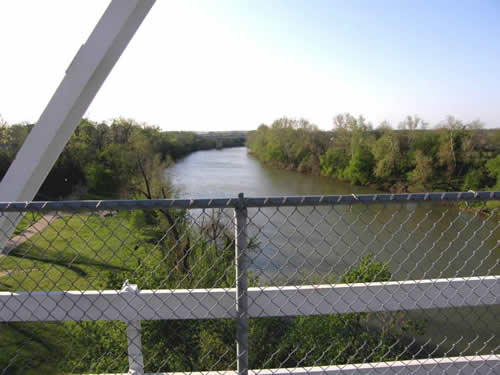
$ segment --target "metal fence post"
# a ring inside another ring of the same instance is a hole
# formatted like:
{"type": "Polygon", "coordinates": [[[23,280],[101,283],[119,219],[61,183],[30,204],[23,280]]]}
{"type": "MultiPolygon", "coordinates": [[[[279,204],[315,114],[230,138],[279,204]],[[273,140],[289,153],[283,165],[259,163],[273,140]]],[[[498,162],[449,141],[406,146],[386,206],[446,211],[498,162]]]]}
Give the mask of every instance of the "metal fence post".
{"type": "Polygon", "coordinates": [[[245,206],[244,196],[241,192],[238,196],[239,201],[238,207],[235,208],[235,254],[236,276],[236,311],[237,315],[236,320],[237,369],[238,375],[248,375],[248,297],[247,293],[248,285],[248,270],[247,247],[248,240],[247,235],[247,209],[245,206]]]}
{"type": "Polygon", "coordinates": [[[126,330],[127,338],[128,350],[129,370],[128,374],[133,375],[144,375],[144,369],[142,349],[141,338],[141,324],[140,319],[136,321],[131,321],[127,322],[126,330]]]}
{"type": "MultiPolygon", "coordinates": [[[[128,351],[129,375],[144,375],[144,363],[143,359],[141,337],[142,339],[141,330],[141,320],[133,320],[131,321],[126,321],[126,330],[128,351]]],[[[120,291],[122,294],[134,296],[138,293],[138,287],[134,284],[129,284],[127,279],[123,285],[120,291]]]]}

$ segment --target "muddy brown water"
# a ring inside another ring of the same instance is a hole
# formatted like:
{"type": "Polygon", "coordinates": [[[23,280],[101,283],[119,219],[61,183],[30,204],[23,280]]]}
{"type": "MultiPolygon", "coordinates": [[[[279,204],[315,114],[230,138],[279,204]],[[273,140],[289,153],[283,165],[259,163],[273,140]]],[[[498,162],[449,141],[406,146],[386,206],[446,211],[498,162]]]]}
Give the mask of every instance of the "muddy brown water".
{"type": "MultiPolygon", "coordinates": [[[[430,278],[500,275],[500,232],[497,217],[486,217],[459,209],[456,205],[410,203],[366,206],[359,205],[330,207],[319,207],[249,209],[249,233],[257,245],[250,253],[252,273],[266,284],[318,283],[332,280],[333,275],[340,275],[358,262],[361,255],[368,253],[375,254],[376,260],[389,262],[392,278],[398,280],[430,278]]],[[[166,171],[168,177],[177,189],[179,198],[235,197],[241,192],[250,197],[378,193],[373,190],[318,176],[313,176],[266,166],[247,153],[246,147],[202,151],[191,154],[166,171]]],[[[428,348],[438,345],[440,352],[455,355],[482,353],[498,353],[500,349],[500,306],[489,307],[424,310],[407,313],[408,318],[424,321],[425,334],[413,337],[420,343],[428,342],[428,348]]]]}

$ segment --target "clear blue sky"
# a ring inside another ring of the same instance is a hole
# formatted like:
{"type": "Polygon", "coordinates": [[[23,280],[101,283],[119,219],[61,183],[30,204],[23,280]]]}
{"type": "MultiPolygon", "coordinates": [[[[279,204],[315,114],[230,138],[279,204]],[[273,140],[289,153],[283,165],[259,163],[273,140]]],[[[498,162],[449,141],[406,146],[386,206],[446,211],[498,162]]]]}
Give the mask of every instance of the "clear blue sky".
{"type": "MultiPolygon", "coordinates": [[[[158,0],[87,113],[93,120],[105,120],[122,115],[170,129],[200,130],[251,129],[282,116],[304,117],[324,128],[330,128],[332,116],[343,111],[363,115],[376,124],[387,119],[395,126],[406,114],[418,114],[433,125],[451,114],[465,121],[480,119],[488,126],[500,126],[500,1],[303,1],[293,0],[271,1],[258,0],[248,1],[172,1],[158,0]]],[[[107,4],[102,0],[41,2],[24,0],[0,1],[0,43],[6,58],[0,59],[0,112],[7,121],[36,121],[80,44],[85,40],[107,4]],[[43,57],[41,43],[51,52],[43,57]]]]}

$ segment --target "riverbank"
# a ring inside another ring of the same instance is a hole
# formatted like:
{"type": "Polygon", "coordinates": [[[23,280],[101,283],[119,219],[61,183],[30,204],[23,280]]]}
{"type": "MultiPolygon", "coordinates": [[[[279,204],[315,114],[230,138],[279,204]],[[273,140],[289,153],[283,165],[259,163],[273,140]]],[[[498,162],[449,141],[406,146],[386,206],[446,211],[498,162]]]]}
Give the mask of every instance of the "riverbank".
{"type": "MultiPolygon", "coordinates": [[[[495,221],[478,214],[462,211],[456,204],[412,203],[364,206],[360,205],[327,207],[265,208],[250,211],[250,236],[257,236],[258,247],[249,252],[251,272],[270,285],[288,280],[295,275],[310,275],[309,283],[326,282],[332,274],[341,275],[366,252],[375,254],[378,261],[389,262],[393,280],[412,280],[425,278],[462,277],[473,275],[489,275],[497,264],[496,248],[500,235],[495,221]]],[[[203,151],[193,153],[165,171],[172,184],[179,189],[179,198],[202,198],[235,197],[241,192],[249,197],[372,194],[380,192],[368,186],[357,186],[330,178],[273,167],[260,161],[243,147],[219,151],[203,151]]],[[[489,337],[488,327],[494,326],[494,312],[487,309],[468,309],[466,314],[453,309],[436,311],[415,312],[413,318],[427,320],[426,334],[416,337],[417,342],[430,348],[437,344],[446,352],[452,350],[456,353],[469,350],[460,344],[478,335],[489,337]],[[472,328],[475,315],[479,314],[490,323],[472,328]],[[446,345],[442,343],[444,334],[448,339],[446,345]]],[[[472,350],[484,350],[478,346],[472,350]]]]}
{"type": "MultiPolygon", "coordinates": [[[[149,126],[130,119],[119,118],[111,121],[99,123],[85,119],[81,121],[39,190],[35,200],[58,200],[75,194],[79,197],[98,198],[137,198],[145,191],[141,185],[145,178],[152,179],[155,174],[159,174],[164,167],[195,151],[213,149],[220,145],[217,140],[224,139],[222,147],[243,146],[245,139],[244,132],[212,132],[203,134],[183,131],[164,131],[156,126],[149,126]]],[[[6,145],[0,151],[0,178],[2,178],[33,126],[29,124],[19,124],[5,125],[1,124],[0,129],[0,144],[6,145]]]]}
{"type": "MultiPolygon", "coordinates": [[[[465,124],[451,117],[444,123],[433,129],[420,129],[402,124],[401,129],[392,129],[386,124],[382,127],[375,129],[364,119],[345,114],[335,117],[334,131],[322,131],[305,120],[299,120],[283,118],[275,121],[269,126],[263,125],[247,135],[247,145],[255,157],[261,161],[275,167],[334,178],[362,186],[368,186],[391,193],[406,192],[486,190],[500,185],[500,129],[482,129],[475,124],[465,124]]],[[[406,121],[415,120],[409,117],[406,121]]]]}
{"type": "MultiPolygon", "coordinates": [[[[461,211],[479,215],[486,218],[492,215],[500,218],[500,204],[493,202],[478,202],[466,204],[464,203],[460,204],[454,203],[441,202],[440,205],[445,206],[452,206],[457,207],[461,211]]],[[[259,160],[248,150],[250,155],[268,168],[279,171],[285,171],[302,175],[308,177],[321,178],[330,183],[335,185],[342,184],[349,186],[354,190],[359,190],[358,186],[353,185],[348,181],[343,180],[332,177],[323,176],[319,174],[308,171],[299,171],[291,165],[286,165],[282,163],[271,162],[267,162],[259,160]]],[[[416,193],[429,192],[425,190],[418,190],[409,188],[409,186],[399,181],[395,181],[393,184],[387,183],[376,184],[374,183],[363,186],[366,194],[374,194],[387,193],[391,194],[408,193],[416,193]]]]}
{"type": "MultiPolygon", "coordinates": [[[[319,170],[312,170],[305,168],[298,168],[293,165],[275,161],[266,161],[259,159],[248,147],[247,149],[248,153],[253,157],[270,168],[288,171],[302,174],[306,176],[312,176],[324,178],[336,183],[348,184],[353,185],[351,181],[321,174],[319,170]]],[[[395,181],[392,183],[387,182],[381,183],[370,183],[363,186],[370,190],[373,190],[373,193],[402,193],[419,192],[417,191],[409,191],[408,186],[400,181],[395,181]]]]}

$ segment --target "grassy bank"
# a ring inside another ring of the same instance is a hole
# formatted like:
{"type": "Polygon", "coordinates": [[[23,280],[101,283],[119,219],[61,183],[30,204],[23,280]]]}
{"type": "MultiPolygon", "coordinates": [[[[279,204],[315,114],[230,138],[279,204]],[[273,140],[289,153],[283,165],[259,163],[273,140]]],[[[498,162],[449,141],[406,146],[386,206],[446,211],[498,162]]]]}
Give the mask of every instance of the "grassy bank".
{"type": "MultiPolygon", "coordinates": [[[[173,288],[234,287],[234,239],[232,232],[218,227],[219,240],[214,241],[212,233],[217,224],[206,220],[204,226],[191,226],[184,212],[171,210],[172,225],[160,211],[137,211],[116,214],[110,217],[82,214],[60,218],[52,222],[50,226],[21,245],[7,256],[0,258],[0,263],[7,273],[0,278],[0,287],[4,290],[57,290],[118,289],[126,278],[144,288],[173,288]]],[[[368,352],[372,361],[411,358],[418,348],[406,348],[398,338],[402,333],[399,327],[389,325],[384,327],[383,334],[368,328],[369,313],[282,319],[276,318],[254,319],[250,320],[250,337],[252,348],[250,363],[253,368],[305,365],[313,365],[318,358],[334,363],[363,362],[368,352]]],[[[120,322],[65,322],[61,323],[18,323],[0,324],[0,366],[6,374],[69,373],[115,373],[127,371],[127,350],[124,324],[120,322]]],[[[143,322],[142,339],[147,371],[189,371],[205,369],[221,370],[233,368],[235,332],[234,320],[158,321],[143,322]]],[[[373,257],[364,257],[359,265],[346,272],[342,277],[343,282],[387,280],[391,277],[388,264],[374,262],[373,257]]]]}
{"type": "MultiPolygon", "coordinates": [[[[136,247],[137,234],[123,215],[112,217],[105,217],[94,215],[82,214],[57,219],[41,232],[19,246],[7,256],[0,258],[3,274],[0,278],[0,290],[27,291],[83,290],[102,289],[107,285],[110,272],[114,272],[135,269],[138,259],[146,255],[145,247],[136,247]]],[[[3,374],[25,374],[58,373],[59,364],[68,358],[68,349],[72,349],[72,357],[84,356],[86,349],[83,344],[74,341],[74,332],[79,331],[80,323],[18,323],[0,324],[0,368],[4,370],[3,374]]]]}
{"type": "Polygon", "coordinates": [[[10,253],[8,257],[2,259],[2,268],[10,272],[7,284],[3,283],[6,287],[16,290],[32,291],[37,290],[80,290],[93,289],[98,286],[102,286],[104,271],[131,269],[136,265],[137,259],[144,255],[144,249],[140,247],[134,250],[135,240],[133,232],[127,222],[123,218],[115,217],[104,218],[96,215],[78,215],[69,217],[63,217],[55,220],[41,233],[36,235],[29,241],[22,244],[10,253]]]}

